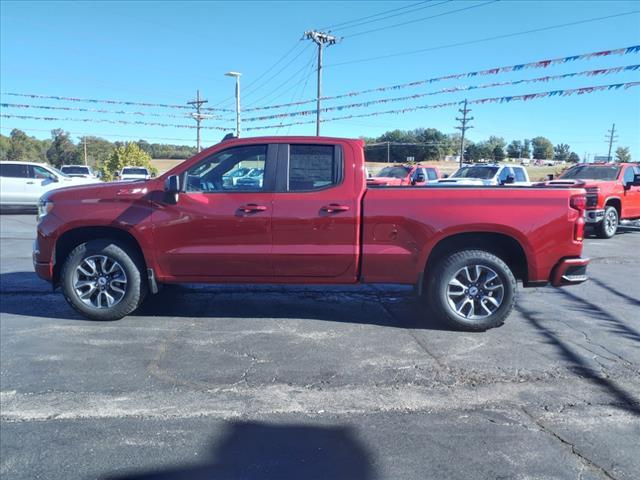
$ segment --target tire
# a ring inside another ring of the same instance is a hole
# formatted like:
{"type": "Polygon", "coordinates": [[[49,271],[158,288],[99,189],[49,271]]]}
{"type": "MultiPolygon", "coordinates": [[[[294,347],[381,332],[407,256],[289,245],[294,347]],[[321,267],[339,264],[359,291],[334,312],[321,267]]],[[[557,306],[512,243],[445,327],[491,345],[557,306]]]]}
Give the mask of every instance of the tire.
{"type": "Polygon", "coordinates": [[[147,292],[147,285],[142,272],[146,271],[142,260],[128,245],[109,239],[89,241],[78,246],[67,257],[62,268],[60,277],[63,294],[68,303],[78,312],[91,320],[105,321],[121,319],[136,310],[143,301],[147,292]],[[110,295],[112,302],[108,301],[110,295]]]}
{"type": "Polygon", "coordinates": [[[495,255],[483,250],[464,250],[453,253],[436,263],[432,270],[432,277],[428,284],[427,299],[432,313],[443,323],[458,330],[471,331],[484,331],[502,325],[511,312],[515,302],[516,280],[512,272],[505,262],[495,255]]]}
{"type": "Polygon", "coordinates": [[[612,238],[616,234],[619,224],[619,216],[617,211],[615,207],[611,206],[607,206],[605,209],[604,217],[602,221],[598,223],[596,229],[596,233],[599,238],[606,239],[612,238]]]}

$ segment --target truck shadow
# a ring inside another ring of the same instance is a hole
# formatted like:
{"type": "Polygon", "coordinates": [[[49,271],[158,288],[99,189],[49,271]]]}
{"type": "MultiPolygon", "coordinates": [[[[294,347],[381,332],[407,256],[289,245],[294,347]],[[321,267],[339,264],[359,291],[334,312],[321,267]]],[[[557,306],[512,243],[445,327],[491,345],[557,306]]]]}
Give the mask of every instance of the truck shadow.
{"type": "MultiPolygon", "coordinates": [[[[168,285],[158,295],[150,295],[140,308],[129,317],[149,317],[208,318],[213,320],[221,318],[276,319],[303,319],[374,325],[387,327],[436,330],[446,330],[450,329],[430,317],[421,301],[413,295],[411,288],[394,286],[315,287],[305,286],[256,285],[213,285],[209,286],[191,285],[168,285]]],[[[67,305],[59,290],[54,293],[48,284],[37,277],[34,272],[10,272],[0,274],[0,313],[54,319],[88,321],[67,305]]]]}
{"type": "Polygon", "coordinates": [[[372,461],[372,456],[351,427],[339,426],[321,426],[290,424],[271,424],[243,421],[234,421],[229,424],[221,440],[212,446],[208,459],[200,464],[189,466],[179,466],[139,472],[131,472],[102,477],[111,480],[202,480],[243,479],[247,480],[278,479],[287,480],[310,479],[331,479],[372,480],[377,476],[372,461]]]}
{"type": "Polygon", "coordinates": [[[524,319],[529,324],[545,339],[546,343],[556,348],[565,361],[565,366],[569,367],[574,373],[587,380],[591,383],[599,387],[614,399],[615,405],[619,408],[640,417],[640,399],[636,398],[611,379],[601,374],[589,366],[586,362],[573,348],[551,329],[546,328],[543,321],[544,314],[532,311],[521,306],[516,306],[516,310],[524,319]]]}

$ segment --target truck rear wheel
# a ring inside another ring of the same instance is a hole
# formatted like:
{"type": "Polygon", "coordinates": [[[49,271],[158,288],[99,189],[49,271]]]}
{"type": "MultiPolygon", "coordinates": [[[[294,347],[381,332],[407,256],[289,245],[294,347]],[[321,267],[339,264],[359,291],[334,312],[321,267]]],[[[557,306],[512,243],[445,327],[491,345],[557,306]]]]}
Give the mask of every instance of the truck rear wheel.
{"type": "Polygon", "coordinates": [[[427,292],[429,305],[437,317],[446,324],[456,329],[471,331],[482,331],[502,325],[512,310],[515,302],[516,280],[512,272],[505,262],[495,255],[483,250],[463,250],[451,254],[430,268],[432,275],[427,292]]]}
{"type": "Polygon", "coordinates": [[[115,241],[106,240],[94,240],[81,244],[72,251],[66,259],[61,271],[61,286],[67,302],[82,315],[93,320],[115,320],[120,319],[134,311],[143,302],[147,289],[142,274],[144,270],[141,259],[126,246],[115,241]]]}
{"type": "Polygon", "coordinates": [[[616,234],[618,228],[619,222],[619,217],[618,212],[615,207],[611,206],[607,206],[605,209],[603,220],[597,224],[596,231],[598,238],[608,239],[612,237],[616,234]]]}

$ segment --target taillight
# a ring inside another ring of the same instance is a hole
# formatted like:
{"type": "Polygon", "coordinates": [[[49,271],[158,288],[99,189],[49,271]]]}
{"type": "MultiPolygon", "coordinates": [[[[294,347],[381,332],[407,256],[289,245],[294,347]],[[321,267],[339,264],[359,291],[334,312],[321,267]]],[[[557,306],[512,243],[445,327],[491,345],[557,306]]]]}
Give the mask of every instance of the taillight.
{"type": "Polygon", "coordinates": [[[598,196],[600,192],[600,191],[599,187],[588,187],[590,188],[586,188],[586,198],[587,202],[586,206],[589,207],[596,207],[598,202],[598,196]]]}
{"type": "Polygon", "coordinates": [[[584,194],[577,194],[579,195],[575,195],[570,198],[570,206],[575,209],[581,212],[585,210],[587,203],[586,195],[584,194]]]}

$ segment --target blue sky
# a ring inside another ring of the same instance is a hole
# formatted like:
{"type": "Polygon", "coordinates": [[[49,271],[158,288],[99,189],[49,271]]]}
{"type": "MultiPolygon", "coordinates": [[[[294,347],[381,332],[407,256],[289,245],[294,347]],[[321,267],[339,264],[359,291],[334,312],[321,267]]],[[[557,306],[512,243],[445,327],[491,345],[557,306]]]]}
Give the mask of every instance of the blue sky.
{"type": "MultiPolygon", "coordinates": [[[[229,70],[242,72],[243,105],[248,107],[315,98],[315,50],[309,41],[299,41],[305,30],[322,28],[405,6],[409,7],[387,15],[403,14],[350,28],[335,27],[335,35],[345,39],[325,51],[324,92],[325,96],[446,75],[640,44],[640,13],[535,33],[482,42],[478,39],[639,10],[637,2],[613,1],[467,1],[433,2],[190,2],[1,2],[1,86],[3,103],[12,103],[135,111],[164,115],[184,115],[186,111],[19,98],[5,95],[10,92],[184,105],[199,89],[210,105],[233,109],[233,80],[222,75],[229,70]],[[250,85],[289,50],[291,54],[257,82],[250,85]],[[478,7],[430,19],[421,18],[473,6],[478,7]],[[460,42],[474,42],[460,47],[434,48],[460,42]],[[433,50],[407,55],[394,54],[429,48],[433,50]],[[354,60],[390,55],[382,59],[350,63],[354,60]],[[408,20],[419,20],[402,26],[385,28],[408,20]],[[377,31],[359,35],[353,34],[373,29],[377,31]]],[[[615,121],[619,145],[631,146],[634,158],[640,157],[640,87],[626,90],[504,104],[473,105],[471,140],[480,140],[494,134],[509,140],[544,135],[555,143],[568,142],[578,154],[606,154],[605,134],[615,121]]],[[[62,127],[73,135],[92,134],[115,140],[137,139],[195,145],[195,131],[188,129],[64,121],[53,122],[2,118],[2,134],[17,126],[42,139],[51,128],[62,127]]],[[[325,116],[355,114],[458,100],[510,95],[640,80],[640,71],[593,77],[578,77],[551,82],[494,88],[430,96],[420,99],[332,113],[325,116]]],[[[552,67],[453,81],[326,102],[325,106],[433,91],[442,88],[539,77],[602,68],[640,64],[640,54],[599,58],[552,67]]],[[[323,123],[322,134],[342,136],[374,136],[395,128],[435,127],[447,133],[454,132],[456,107],[323,123]]],[[[189,118],[123,115],[67,111],[3,108],[3,114],[156,122],[193,125],[189,118]]],[[[259,130],[252,134],[315,134],[314,124],[259,130]]],[[[225,133],[211,129],[203,132],[204,145],[216,143],[225,133]]],[[[224,114],[230,121],[207,120],[204,125],[234,128],[233,114],[224,114]]],[[[279,120],[243,123],[244,127],[278,124],[279,120]]],[[[293,122],[313,117],[293,117],[293,122]]],[[[313,108],[311,104],[296,109],[313,108]]]]}

